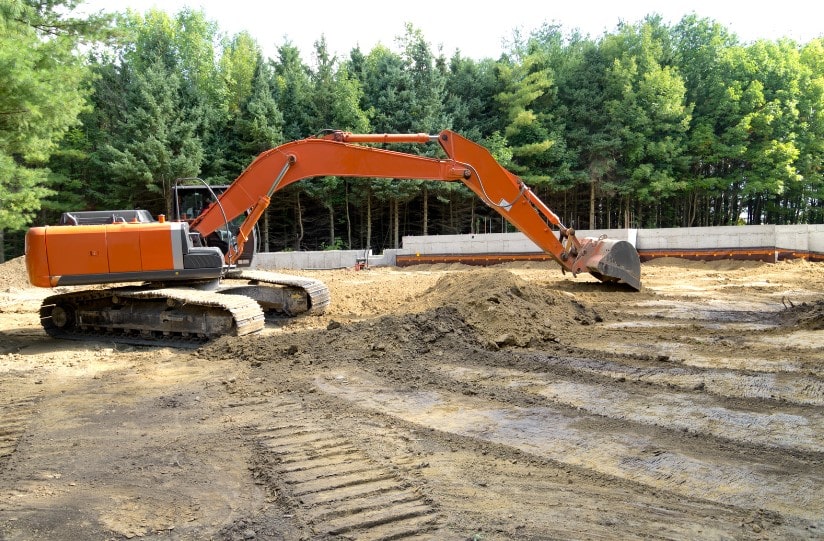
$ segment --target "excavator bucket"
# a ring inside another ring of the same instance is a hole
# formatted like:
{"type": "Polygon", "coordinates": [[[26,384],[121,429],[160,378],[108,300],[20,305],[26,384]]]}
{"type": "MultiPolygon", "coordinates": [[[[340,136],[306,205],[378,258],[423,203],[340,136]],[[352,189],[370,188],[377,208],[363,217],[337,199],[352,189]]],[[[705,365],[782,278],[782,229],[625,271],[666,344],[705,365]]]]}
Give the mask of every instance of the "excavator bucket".
{"type": "Polygon", "coordinates": [[[641,290],[640,270],[640,258],[638,252],[631,243],[621,240],[585,238],[582,253],[578,262],[577,267],[590,273],[600,280],[606,282],[621,282],[636,290],[641,290]]]}

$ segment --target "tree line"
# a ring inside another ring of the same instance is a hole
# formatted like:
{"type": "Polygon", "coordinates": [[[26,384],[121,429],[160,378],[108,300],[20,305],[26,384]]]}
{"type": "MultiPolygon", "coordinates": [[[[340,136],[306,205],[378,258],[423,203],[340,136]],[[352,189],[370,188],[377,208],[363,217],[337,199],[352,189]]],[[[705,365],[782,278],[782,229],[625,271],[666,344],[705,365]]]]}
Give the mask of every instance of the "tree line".
{"type": "MultiPolygon", "coordinates": [[[[514,32],[498,58],[471,59],[456,51],[448,56],[411,25],[403,25],[393,47],[353,48],[345,58],[333,55],[323,34],[317,37],[309,63],[289,40],[284,40],[269,59],[249,32],[227,35],[201,11],[184,9],[173,15],[158,10],[74,17],[79,0],[0,0],[0,238],[7,256],[20,255],[25,227],[54,223],[62,210],[144,208],[156,213],[169,213],[170,191],[177,179],[197,177],[215,185],[230,184],[258,153],[280,144],[336,129],[377,133],[434,133],[449,128],[487,147],[501,164],[522,178],[567,224],[580,229],[627,227],[682,227],[715,225],[824,223],[822,161],[824,141],[824,38],[800,44],[788,39],[743,43],[720,23],[692,14],[671,25],[655,13],[594,38],[547,23],[527,36],[514,32]]],[[[263,250],[396,248],[402,235],[498,232],[513,230],[462,185],[407,180],[324,177],[296,183],[276,194],[260,225],[263,250]]],[[[439,148],[414,145],[397,149],[437,157],[439,148]]]]}

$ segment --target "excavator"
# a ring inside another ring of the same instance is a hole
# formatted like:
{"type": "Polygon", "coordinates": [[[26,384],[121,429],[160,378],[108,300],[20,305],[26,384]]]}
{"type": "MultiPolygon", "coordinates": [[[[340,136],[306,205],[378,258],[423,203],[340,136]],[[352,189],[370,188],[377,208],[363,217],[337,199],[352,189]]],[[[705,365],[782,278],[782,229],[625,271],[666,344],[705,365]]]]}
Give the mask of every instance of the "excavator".
{"type": "Polygon", "coordinates": [[[179,346],[196,345],[223,335],[243,335],[263,329],[266,311],[292,316],[324,313],[330,302],[328,287],[316,279],[252,270],[239,264],[256,225],[276,191],[302,179],[331,176],[429,180],[462,183],[552,257],[565,272],[591,274],[602,282],[624,284],[635,291],[641,288],[640,259],[632,243],[602,238],[578,238],[518,177],[499,164],[487,149],[448,129],[436,134],[360,134],[330,130],[309,138],[289,142],[261,153],[228,187],[192,219],[166,220],[164,214],[153,218],[147,210],[87,211],[64,213],[58,225],[33,227],[27,231],[25,260],[30,284],[40,287],[87,286],[45,297],[39,312],[44,331],[55,338],[179,346]],[[390,149],[393,144],[430,144],[437,141],[447,158],[434,158],[390,149]]]}

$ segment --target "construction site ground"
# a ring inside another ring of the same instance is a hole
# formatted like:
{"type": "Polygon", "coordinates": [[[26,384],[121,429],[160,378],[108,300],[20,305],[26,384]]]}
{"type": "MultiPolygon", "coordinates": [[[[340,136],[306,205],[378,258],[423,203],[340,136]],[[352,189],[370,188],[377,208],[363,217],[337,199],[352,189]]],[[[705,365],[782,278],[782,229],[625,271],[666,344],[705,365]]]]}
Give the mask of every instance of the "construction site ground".
{"type": "Polygon", "coordinates": [[[299,540],[779,539],[824,539],[824,264],[795,261],[774,263],[657,259],[642,265],[643,290],[636,292],[598,282],[592,277],[563,275],[554,263],[528,263],[483,268],[458,265],[301,272],[327,282],[333,301],[326,315],[270,320],[260,334],[222,338],[194,350],[61,341],[47,337],[37,321],[40,299],[53,292],[28,287],[21,258],[0,265],[0,540],[132,539],[299,540]]]}

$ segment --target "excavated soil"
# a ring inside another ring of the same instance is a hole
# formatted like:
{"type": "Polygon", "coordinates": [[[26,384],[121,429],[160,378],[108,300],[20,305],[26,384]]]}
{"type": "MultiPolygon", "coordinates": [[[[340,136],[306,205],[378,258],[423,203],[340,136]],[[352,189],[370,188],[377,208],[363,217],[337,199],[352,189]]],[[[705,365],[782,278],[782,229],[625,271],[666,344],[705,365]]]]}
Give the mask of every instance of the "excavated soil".
{"type": "Polygon", "coordinates": [[[483,268],[458,265],[305,272],[328,283],[333,303],[325,316],[270,320],[262,333],[243,337],[224,337],[195,350],[57,341],[44,335],[37,318],[39,301],[51,292],[28,288],[20,259],[0,265],[0,539],[364,540],[725,539],[824,539],[824,265],[799,261],[768,264],[727,261],[704,263],[662,258],[642,265],[643,289],[636,293],[583,276],[563,276],[554,265],[532,263],[483,268]]]}

